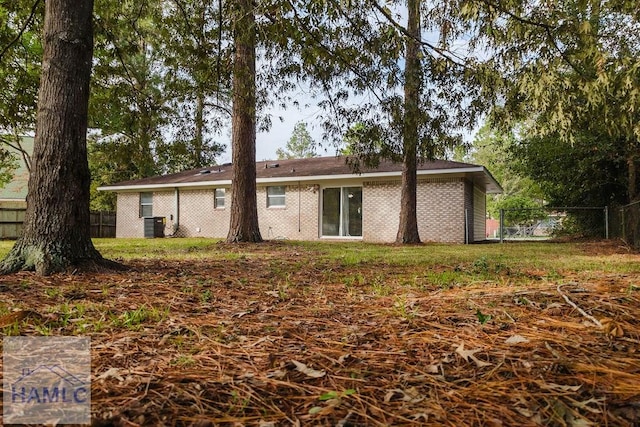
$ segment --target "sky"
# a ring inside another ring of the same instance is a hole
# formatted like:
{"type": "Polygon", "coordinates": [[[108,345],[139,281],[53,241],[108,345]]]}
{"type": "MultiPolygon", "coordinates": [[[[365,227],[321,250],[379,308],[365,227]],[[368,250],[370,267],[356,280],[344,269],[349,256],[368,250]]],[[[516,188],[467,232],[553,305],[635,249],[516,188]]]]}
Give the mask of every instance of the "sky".
{"type": "MultiPolygon", "coordinates": [[[[287,110],[279,109],[273,109],[267,112],[272,115],[272,123],[269,132],[258,132],[256,136],[256,161],[277,159],[276,150],[280,148],[284,149],[287,142],[291,137],[295,124],[301,121],[306,122],[308,131],[316,142],[322,141],[322,132],[317,115],[319,111],[318,107],[310,107],[297,109],[293,107],[287,110]],[[281,121],[279,117],[283,117],[281,121]]],[[[226,145],[226,150],[218,159],[218,163],[224,163],[231,162],[231,131],[228,129],[223,132],[221,141],[226,145]]]]}
{"type": "MultiPolygon", "coordinates": [[[[294,126],[301,121],[307,123],[307,129],[314,141],[321,144],[323,131],[321,125],[321,121],[319,117],[323,112],[322,108],[317,106],[318,101],[302,91],[298,97],[299,107],[291,107],[287,109],[277,108],[272,108],[264,113],[271,115],[271,128],[266,132],[258,132],[256,136],[256,161],[277,159],[276,149],[280,148],[284,149],[293,132],[294,126]]],[[[231,150],[231,128],[222,131],[220,142],[226,145],[226,150],[217,159],[218,163],[224,163],[231,162],[232,157],[231,150]]],[[[319,148],[316,150],[320,156],[329,156],[335,154],[335,150],[319,148]]]]}

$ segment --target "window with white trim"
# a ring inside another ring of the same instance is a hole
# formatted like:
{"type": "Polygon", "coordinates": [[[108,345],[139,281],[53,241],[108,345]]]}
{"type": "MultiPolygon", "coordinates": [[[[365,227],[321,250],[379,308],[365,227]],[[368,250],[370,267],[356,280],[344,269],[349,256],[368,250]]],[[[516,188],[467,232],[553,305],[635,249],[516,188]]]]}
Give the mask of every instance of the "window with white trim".
{"type": "Polygon", "coordinates": [[[215,191],[214,207],[217,209],[223,209],[225,206],[225,189],[223,188],[216,188],[215,191]]]}
{"type": "Polygon", "coordinates": [[[153,192],[141,192],[139,199],[139,217],[143,218],[146,217],[153,217],[153,192]]]}
{"type": "Polygon", "coordinates": [[[285,207],[285,186],[267,186],[267,207],[285,207]]]}

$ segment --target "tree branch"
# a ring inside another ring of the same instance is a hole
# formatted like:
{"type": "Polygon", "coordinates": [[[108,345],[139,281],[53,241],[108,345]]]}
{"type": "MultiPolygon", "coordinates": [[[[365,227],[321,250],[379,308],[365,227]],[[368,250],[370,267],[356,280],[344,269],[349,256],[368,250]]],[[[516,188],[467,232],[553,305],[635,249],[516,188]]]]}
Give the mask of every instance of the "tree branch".
{"type": "Polygon", "coordinates": [[[413,35],[403,26],[395,20],[391,14],[377,3],[377,1],[373,0],[371,3],[375,9],[382,13],[385,18],[390,23],[406,37],[419,43],[436,53],[451,63],[459,67],[468,68],[463,62],[457,62],[459,61],[463,61],[463,58],[458,57],[451,52],[440,48],[432,44],[421,39],[421,37],[413,35]]]}
{"type": "Polygon", "coordinates": [[[495,3],[490,0],[481,0],[490,8],[492,8],[499,12],[504,14],[522,24],[537,27],[543,29],[549,41],[564,61],[579,75],[584,78],[586,77],[583,71],[578,68],[577,66],[562,50],[558,44],[556,39],[552,33],[557,30],[556,26],[526,18],[508,10],[495,3]]]}
{"type": "MultiPolygon", "coordinates": [[[[291,2],[291,0],[287,0],[291,6],[296,20],[306,34],[313,38],[313,41],[322,49],[328,53],[333,57],[337,59],[353,73],[365,82],[369,81],[353,66],[353,60],[345,57],[337,52],[332,51],[329,47],[325,45],[321,39],[308,27],[300,17],[295,7],[291,2]]],[[[378,101],[382,103],[382,99],[373,87],[369,87],[369,90],[378,101]]],[[[274,22],[272,17],[266,16],[273,22],[274,22]]],[[[322,86],[326,86],[324,82],[322,86]]]]}
{"type": "Polygon", "coordinates": [[[4,56],[12,46],[16,44],[21,38],[26,30],[33,20],[37,11],[37,7],[42,0],[36,0],[31,9],[30,15],[27,20],[22,27],[17,35],[10,42],[0,53],[0,62],[4,56]]]}

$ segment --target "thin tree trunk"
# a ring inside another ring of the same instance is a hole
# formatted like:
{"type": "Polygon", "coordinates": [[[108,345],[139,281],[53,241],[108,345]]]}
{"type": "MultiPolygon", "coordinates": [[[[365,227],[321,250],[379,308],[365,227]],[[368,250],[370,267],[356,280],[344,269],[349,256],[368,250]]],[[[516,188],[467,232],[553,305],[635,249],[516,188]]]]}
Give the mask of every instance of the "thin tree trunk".
{"type": "Polygon", "coordinates": [[[93,0],[47,0],[45,4],[44,49],[32,165],[28,188],[27,205],[23,233],[0,266],[1,272],[8,273],[23,269],[35,269],[38,274],[45,275],[89,262],[105,262],[93,245],[90,236],[89,198],[90,176],[87,159],[86,142],[89,84],[93,52],[92,19],[93,0]]]}
{"type": "Polygon", "coordinates": [[[639,196],[637,188],[637,178],[638,180],[637,171],[637,167],[636,158],[635,154],[629,153],[627,156],[627,173],[628,183],[627,187],[628,191],[629,203],[633,203],[639,199],[639,196]]]}
{"type": "Polygon", "coordinates": [[[255,62],[256,32],[253,5],[252,0],[239,0],[235,3],[236,15],[234,40],[235,48],[233,74],[232,148],[233,173],[230,227],[226,242],[258,242],[262,241],[258,223],[256,187],[256,168],[255,164],[256,148],[256,73],[255,62]]]}
{"type": "Polygon", "coordinates": [[[417,151],[419,136],[419,101],[421,86],[421,66],[419,57],[420,19],[420,0],[408,0],[408,22],[407,31],[415,38],[407,38],[406,43],[404,101],[403,146],[404,153],[402,178],[401,205],[398,233],[396,239],[397,243],[409,244],[420,243],[417,221],[417,151]]]}
{"type": "Polygon", "coordinates": [[[204,91],[200,88],[197,89],[195,119],[195,132],[193,144],[194,167],[200,167],[205,166],[203,157],[204,135],[204,129],[205,125],[204,120],[205,98],[204,91]]]}

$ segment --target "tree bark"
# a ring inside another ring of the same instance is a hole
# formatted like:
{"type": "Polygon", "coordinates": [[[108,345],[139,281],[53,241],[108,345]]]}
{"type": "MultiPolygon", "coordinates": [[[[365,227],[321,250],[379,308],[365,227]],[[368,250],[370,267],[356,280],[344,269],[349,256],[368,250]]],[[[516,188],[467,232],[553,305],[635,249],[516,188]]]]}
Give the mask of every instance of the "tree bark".
{"type": "Polygon", "coordinates": [[[637,171],[637,162],[635,153],[629,153],[627,156],[627,175],[628,185],[627,183],[629,203],[634,203],[640,199],[638,192],[637,185],[638,176],[637,171]]]}
{"type": "Polygon", "coordinates": [[[87,159],[86,141],[89,87],[93,49],[92,18],[93,0],[46,0],[43,61],[36,122],[36,131],[31,173],[28,186],[27,205],[23,233],[0,266],[2,273],[9,273],[24,269],[35,270],[38,274],[45,275],[89,262],[94,263],[106,262],[94,247],[90,235],[89,199],[90,177],[87,159]]]}
{"type": "Polygon", "coordinates": [[[404,95],[403,149],[404,156],[403,161],[401,204],[398,233],[396,239],[396,243],[409,244],[420,243],[417,221],[417,150],[419,139],[419,118],[420,110],[419,101],[421,86],[421,66],[419,57],[420,41],[420,0],[408,0],[408,21],[407,32],[413,37],[407,37],[406,44],[404,95]]]}
{"type": "Polygon", "coordinates": [[[255,14],[252,0],[238,0],[235,4],[236,17],[235,24],[234,42],[235,48],[233,70],[232,150],[233,173],[232,182],[231,219],[227,242],[258,242],[262,241],[258,223],[256,185],[256,168],[255,164],[256,148],[256,53],[255,14]]]}
{"type": "Polygon", "coordinates": [[[205,97],[203,89],[199,86],[198,86],[196,94],[195,128],[195,133],[193,143],[193,166],[196,168],[206,166],[205,163],[203,154],[205,121],[204,117],[205,103],[205,97]]]}

